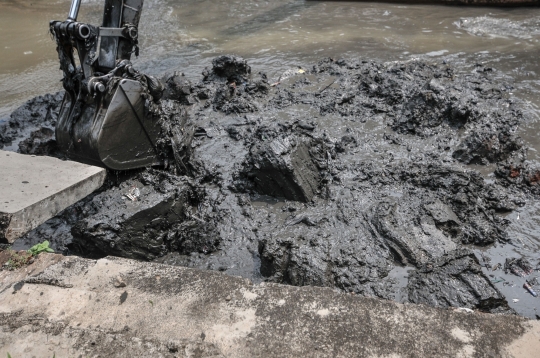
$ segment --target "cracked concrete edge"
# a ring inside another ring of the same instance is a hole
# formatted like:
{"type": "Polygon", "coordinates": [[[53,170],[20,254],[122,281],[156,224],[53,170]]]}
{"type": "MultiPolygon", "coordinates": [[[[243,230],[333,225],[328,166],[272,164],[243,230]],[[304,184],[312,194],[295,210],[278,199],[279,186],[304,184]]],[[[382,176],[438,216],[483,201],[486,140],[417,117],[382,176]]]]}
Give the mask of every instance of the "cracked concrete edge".
{"type": "Polygon", "coordinates": [[[274,284],[253,285],[249,280],[219,273],[109,257],[97,261],[43,253],[33,264],[20,270],[0,272],[0,357],[10,353],[13,358],[26,356],[47,357],[97,356],[134,357],[140,356],[167,357],[299,357],[409,357],[428,356],[461,357],[533,357],[540,351],[540,324],[520,317],[461,312],[418,305],[404,305],[389,301],[359,297],[320,287],[297,287],[274,284]]]}

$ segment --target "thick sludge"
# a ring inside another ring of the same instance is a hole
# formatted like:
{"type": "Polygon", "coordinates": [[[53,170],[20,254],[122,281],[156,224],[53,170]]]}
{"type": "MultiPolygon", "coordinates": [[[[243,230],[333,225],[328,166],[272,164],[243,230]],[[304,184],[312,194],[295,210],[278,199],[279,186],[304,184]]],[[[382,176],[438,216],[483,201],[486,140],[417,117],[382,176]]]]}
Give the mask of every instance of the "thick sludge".
{"type": "Polygon", "coordinates": [[[508,221],[501,216],[525,204],[533,174],[521,180],[515,172],[525,173],[525,144],[513,133],[524,119],[523,104],[508,93],[510,86],[491,80],[491,69],[479,66],[475,73],[459,74],[447,65],[413,61],[405,63],[382,63],[325,59],[311,68],[303,67],[287,70],[280,78],[271,80],[239,58],[225,55],[214,60],[212,69],[205,70],[201,81],[194,84],[177,72],[162,79],[166,86],[162,102],[172,101],[168,108],[187,108],[189,115],[186,125],[193,133],[182,138],[184,146],[168,141],[176,125],[169,124],[164,150],[181,150],[181,159],[167,169],[152,168],[136,173],[112,173],[107,187],[23,237],[15,246],[48,239],[58,251],[94,257],[113,255],[222,271],[255,279],[289,284],[326,286],[361,295],[397,299],[399,286],[390,272],[398,266],[411,269],[403,301],[446,307],[463,307],[493,312],[512,312],[506,300],[482,270],[473,248],[508,242],[508,221]],[[497,180],[486,181],[479,171],[466,164],[484,165],[497,162],[497,180]]]}

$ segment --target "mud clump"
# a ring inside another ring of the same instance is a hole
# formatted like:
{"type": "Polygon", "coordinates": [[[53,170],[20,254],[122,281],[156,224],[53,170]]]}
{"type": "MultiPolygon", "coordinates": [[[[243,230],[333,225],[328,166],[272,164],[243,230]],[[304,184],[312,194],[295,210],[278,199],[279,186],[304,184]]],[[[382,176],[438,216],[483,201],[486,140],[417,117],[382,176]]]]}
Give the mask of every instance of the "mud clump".
{"type": "Polygon", "coordinates": [[[506,258],[504,266],[505,273],[511,272],[513,274],[520,277],[524,277],[530,275],[534,271],[533,267],[527,259],[523,258],[506,258]]]}
{"type": "Polygon", "coordinates": [[[320,178],[318,169],[313,162],[309,152],[309,144],[299,141],[293,137],[286,137],[283,139],[276,138],[271,142],[267,142],[255,145],[251,148],[250,157],[248,160],[251,164],[246,170],[246,176],[250,179],[254,181],[256,191],[260,194],[276,197],[282,197],[289,200],[307,202],[311,201],[318,190],[320,178]]]}
{"type": "Polygon", "coordinates": [[[71,248],[92,257],[103,257],[107,255],[113,255],[137,259],[150,260],[161,256],[170,251],[190,252],[194,251],[209,252],[215,251],[218,245],[218,237],[214,234],[215,228],[201,219],[195,220],[190,216],[190,207],[196,196],[189,183],[182,179],[162,172],[147,171],[135,178],[123,182],[118,186],[97,195],[87,205],[91,214],[79,221],[72,229],[73,241],[70,245],[71,248]]]}
{"type": "Polygon", "coordinates": [[[178,101],[170,100],[161,100],[159,108],[159,120],[161,129],[160,136],[156,144],[158,151],[163,159],[165,169],[171,170],[176,175],[187,174],[190,170],[188,167],[188,162],[192,152],[191,144],[193,139],[194,131],[193,125],[188,119],[187,113],[178,101]]]}
{"type": "Polygon", "coordinates": [[[199,84],[198,98],[212,98],[211,101],[215,110],[221,111],[227,114],[253,113],[259,110],[260,106],[257,99],[268,95],[269,87],[265,75],[261,75],[259,80],[255,80],[248,77],[251,73],[251,68],[244,59],[232,56],[222,56],[215,58],[212,62],[213,66],[211,71],[207,70],[203,71],[204,83],[199,84]],[[221,83],[217,88],[213,88],[215,83],[221,83]]]}
{"type": "Polygon", "coordinates": [[[227,55],[223,55],[225,56],[220,56],[212,60],[212,72],[217,76],[226,78],[230,82],[235,81],[239,82],[243,82],[247,76],[251,73],[251,68],[244,59],[238,57],[227,55]]]}
{"type": "MultiPolygon", "coordinates": [[[[447,236],[443,230],[438,229],[434,219],[428,215],[410,219],[404,212],[410,210],[412,205],[402,205],[405,203],[388,200],[382,202],[375,207],[371,222],[377,233],[381,235],[390,249],[394,252],[403,264],[411,263],[417,266],[432,261],[457,248],[457,244],[453,241],[451,235],[447,236]],[[420,225],[415,224],[415,219],[419,219],[420,225]]],[[[442,211],[448,212],[455,217],[455,214],[441,203],[435,203],[431,206],[437,205],[442,208],[442,211]]],[[[415,209],[420,210],[422,209],[420,205],[415,205],[415,209]]],[[[453,222],[458,227],[459,220],[453,222]]],[[[425,206],[429,211],[429,203],[425,206]]]]}
{"type": "MultiPolygon", "coordinates": [[[[5,214],[6,213],[1,213],[0,216],[0,235],[2,235],[2,237],[6,237],[7,228],[8,228],[11,221],[11,215],[5,214]]],[[[3,249],[5,244],[2,244],[2,246],[0,246],[0,249],[3,249]]]]}
{"type": "Polygon", "coordinates": [[[540,195],[540,167],[539,163],[526,161],[527,162],[518,162],[510,160],[499,163],[495,173],[497,180],[500,185],[505,187],[517,197],[521,197],[524,201],[523,194],[525,193],[531,195],[536,198],[540,195]]]}
{"type": "Polygon", "coordinates": [[[57,145],[54,132],[51,128],[43,127],[35,131],[30,134],[30,137],[20,142],[18,146],[19,148],[19,152],[23,154],[42,155],[46,155],[58,157],[62,155],[61,154],[57,145]]]}
{"type": "Polygon", "coordinates": [[[259,250],[261,258],[261,274],[271,281],[301,286],[310,285],[333,287],[337,287],[343,290],[367,296],[392,297],[392,283],[385,279],[392,268],[392,256],[388,249],[381,247],[380,242],[372,240],[372,236],[367,226],[358,226],[353,230],[349,229],[342,223],[328,215],[323,217],[318,217],[309,213],[304,212],[291,218],[283,227],[276,227],[274,234],[268,233],[259,243],[259,250]],[[336,232],[341,231],[339,235],[332,234],[332,230],[336,232]]]}
{"type": "Polygon", "coordinates": [[[253,279],[297,285],[327,286],[362,295],[396,300],[401,289],[406,289],[405,301],[440,306],[466,307],[494,312],[511,312],[504,297],[483,273],[478,262],[463,245],[485,246],[508,242],[508,221],[499,215],[524,205],[522,187],[535,188],[533,171],[525,180],[523,164],[524,145],[514,132],[523,119],[522,103],[509,95],[507,85],[495,82],[490,71],[460,74],[446,64],[432,64],[419,61],[385,63],[324,59],[312,67],[287,69],[279,78],[269,80],[264,73],[253,74],[245,59],[220,55],[198,81],[190,81],[177,72],[162,79],[166,85],[160,105],[168,118],[162,148],[170,163],[164,168],[148,169],[121,179],[23,237],[28,242],[57,234],[70,250],[88,256],[114,255],[220,271],[253,279]],[[497,181],[486,181],[479,171],[463,164],[483,164],[498,163],[497,181]],[[412,272],[403,287],[392,273],[404,266],[412,272]],[[136,201],[127,196],[135,187],[140,191],[136,201]],[[509,162],[518,163],[512,168],[503,166],[509,162]]]}
{"type": "Polygon", "coordinates": [[[481,268],[475,256],[465,250],[463,250],[431,262],[409,276],[409,282],[407,287],[409,301],[413,303],[420,303],[438,307],[458,307],[475,308],[490,311],[494,313],[508,311],[508,305],[504,297],[485,276],[481,274],[481,268]]]}
{"type": "MultiPolygon", "coordinates": [[[[508,159],[512,153],[516,153],[523,149],[523,141],[512,134],[508,133],[509,127],[504,130],[500,131],[498,135],[494,135],[491,131],[478,131],[476,136],[466,138],[459,147],[453,154],[454,158],[466,164],[486,164],[490,162],[494,163],[508,159]]],[[[519,153],[524,156],[523,152],[519,153]]]]}
{"type": "Polygon", "coordinates": [[[174,99],[178,101],[184,105],[191,105],[195,103],[196,99],[192,95],[192,85],[190,81],[183,76],[184,75],[177,72],[171,76],[167,76],[161,80],[166,84],[162,99],[174,99]]]}
{"type": "Polygon", "coordinates": [[[14,146],[13,150],[19,149],[21,153],[26,154],[47,155],[59,157],[54,134],[58,113],[63,96],[63,91],[58,93],[39,96],[27,102],[12,113],[9,119],[5,122],[0,123],[0,149],[10,146],[14,146]]]}

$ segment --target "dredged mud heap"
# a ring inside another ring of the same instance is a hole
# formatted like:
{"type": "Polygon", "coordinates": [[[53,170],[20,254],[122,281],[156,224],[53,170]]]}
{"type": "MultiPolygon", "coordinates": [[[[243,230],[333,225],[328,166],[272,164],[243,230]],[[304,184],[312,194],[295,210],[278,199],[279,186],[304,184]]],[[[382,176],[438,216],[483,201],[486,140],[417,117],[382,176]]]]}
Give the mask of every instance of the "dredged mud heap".
{"type": "MultiPolygon", "coordinates": [[[[165,108],[187,109],[182,126],[183,140],[190,145],[189,159],[183,147],[181,165],[126,173],[111,173],[109,184],[100,192],[81,201],[22,238],[17,247],[48,238],[57,250],[92,257],[113,255],[223,271],[230,274],[295,285],[327,286],[358,294],[445,307],[465,307],[494,312],[510,312],[507,301],[481,269],[481,264],[470,247],[508,241],[507,221],[499,215],[522,205],[532,183],[514,182],[526,170],[512,171],[514,167],[524,168],[525,147],[514,131],[524,118],[519,101],[509,95],[510,85],[491,80],[492,69],[478,65],[475,73],[459,74],[446,64],[429,64],[424,62],[386,63],[324,59],[312,67],[290,69],[272,81],[239,58],[225,55],[213,60],[213,67],[204,72],[202,80],[193,84],[179,73],[163,76],[165,108]],[[480,173],[465,164],[483,164],[498,163],[501,181],[485,181],[480,173]],[[390,271],[405,266],[411,269],[405,288],[390,271]]],[[[59,95],[34,99],[13,114],[1,139],[6,143],[22,137],[20,152],[62,156],[56,151],[47,152],[44,146],[55,147],[36,134],[53,123],[59,95]]]]}

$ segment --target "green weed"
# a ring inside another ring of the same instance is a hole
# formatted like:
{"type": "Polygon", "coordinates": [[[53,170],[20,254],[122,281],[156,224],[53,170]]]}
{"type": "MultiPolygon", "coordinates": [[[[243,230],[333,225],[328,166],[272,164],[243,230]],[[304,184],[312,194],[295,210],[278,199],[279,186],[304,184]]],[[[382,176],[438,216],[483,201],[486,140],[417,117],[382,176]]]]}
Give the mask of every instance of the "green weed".
{"type": "Polygon", "coordinates": [[[55,251],[49,247],[49,243],[47,240],[43,242],[35,245],[31,247],[28,251],[33,256],[35,256],[43,252],[47,252],[51,253],[55,251]]]}
{"type": "Polygon", "coordinates": [[[49,247],[49,241],[45,241],[43,242],[32,246],[29,250],[25,251],[18,251],[18,252],[8,249],[7,250],[8,256],[8,260],[3,268],[10,270],[15,270],[25,266],[33,262],[33,257],[43,252],[54,252],[54,250],[49,247]]]}

